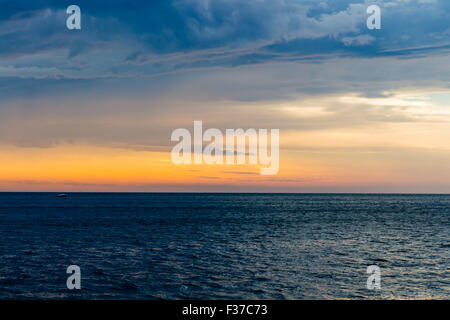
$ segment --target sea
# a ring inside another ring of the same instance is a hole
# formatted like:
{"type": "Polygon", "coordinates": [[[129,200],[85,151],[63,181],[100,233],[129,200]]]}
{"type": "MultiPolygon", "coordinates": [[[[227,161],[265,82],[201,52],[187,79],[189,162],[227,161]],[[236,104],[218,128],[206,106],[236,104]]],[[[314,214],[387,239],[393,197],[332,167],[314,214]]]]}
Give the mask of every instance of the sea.
{"type": "Polygon", "coordinates": [[[151,193],[68,193],[66,197],[57,197],[55,193],[0,193],[0,299],[311,299],[450,299],[450,195],[376,194],[325,194],[151,193]],[[67,280],[72,274],[66,271],[71,264],[80,267],[80,289],[68,289],[67,280]],[[378,270],[379,287],[368,286],[372,273],[366,273],[370,265],[378,270]]]}

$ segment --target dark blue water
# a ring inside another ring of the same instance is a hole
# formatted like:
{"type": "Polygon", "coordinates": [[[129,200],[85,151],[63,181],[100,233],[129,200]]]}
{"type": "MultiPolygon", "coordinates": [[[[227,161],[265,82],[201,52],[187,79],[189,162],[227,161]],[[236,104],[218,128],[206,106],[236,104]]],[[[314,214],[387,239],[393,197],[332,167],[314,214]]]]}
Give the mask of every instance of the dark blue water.
{"type": "Polygon", "coordinates": [[[121,194],[87,193],[69,194],[67,198],[57,198],[53,193],[0,193],[0,298],[165,299],[200,299],[242,298],[249,299],[420,298],[450,299],[450,195],[310,195],[266,194],[121,194]],[[66,286],[66,268],[73,263],[81,267],[81,290],[68,290],[66,286]],[[366,267],[374,264],[381,268],[381,290],[373,291],[366,288],[366,267]]]}

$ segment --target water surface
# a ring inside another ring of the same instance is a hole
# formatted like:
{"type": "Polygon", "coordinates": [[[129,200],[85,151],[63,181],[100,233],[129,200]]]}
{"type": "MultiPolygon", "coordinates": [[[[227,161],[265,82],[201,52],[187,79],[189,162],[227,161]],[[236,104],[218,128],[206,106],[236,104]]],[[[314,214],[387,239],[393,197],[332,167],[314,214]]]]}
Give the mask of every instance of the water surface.
{"type": "Polygon", "coordinates": [[[57,198],[54,193],[0,193],[0,298],[7,298],[160,299],[326,299],[348,298],[357,299],[425,298],[450,299],[449,259],[450,243],[450,195],[368,195],[296,194],[192,194],[74,193],[65,198],[57,198]],[[73,264],[81,266],[82,289],[70,291],[66,287],[66,267],[73,264]],[[381,290],[371,291],[366,288],[366,267],[377,264],[381,269],[381,290]]]}

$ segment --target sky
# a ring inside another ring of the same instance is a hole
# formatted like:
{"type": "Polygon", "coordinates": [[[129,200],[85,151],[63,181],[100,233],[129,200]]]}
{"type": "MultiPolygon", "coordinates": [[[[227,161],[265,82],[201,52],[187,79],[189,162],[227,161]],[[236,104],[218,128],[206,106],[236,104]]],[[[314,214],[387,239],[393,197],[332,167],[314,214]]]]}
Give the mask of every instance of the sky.
{"type": "Polygon", "coordinates": [[[399,0],[385,1],[341,0],[230,0],[122,1],[0,0],[0,191],[40,191],[69,192],[74,191],[185,192],[303,192],[450,193],[450,0],[399,0]],[[280,129],[280,161],[278,174],[261,177],[259,165],[174,165],[171,160],[171,133],[178,128],[193,130],[193,120],[202,120],[204,128],[280,129]],[[71,3],[81,7],[81,30],[68,30],[66,9],[71,3]],[[368,30],[366,8],[374,4],[381,8],[381,30],[368,30]]]}

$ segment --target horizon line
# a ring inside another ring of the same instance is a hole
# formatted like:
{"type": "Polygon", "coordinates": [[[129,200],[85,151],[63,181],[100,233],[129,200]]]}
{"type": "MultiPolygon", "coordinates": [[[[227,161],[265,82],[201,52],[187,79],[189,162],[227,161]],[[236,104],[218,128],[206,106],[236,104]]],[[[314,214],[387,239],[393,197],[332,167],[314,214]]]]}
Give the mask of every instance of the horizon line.
{"type": "Polygon", "coordinates": [[[79,194],[86,193],[93,194],[97,193],[110,194],[277,194],[281,195],[285,194],[298,195],[449,195],[450,197],[450,193],[438,193],[416,192],[418,193],[410,192],[244,192],[217,192],[199,191],[197,192],[181,191],[113,191],[0,191],[0,194],[9,193],[45,193],[68,194],[79,194]]]}

